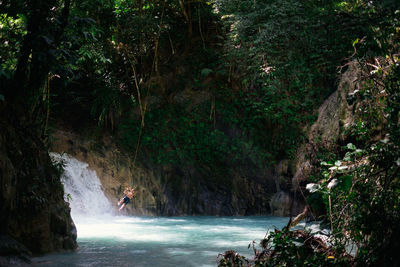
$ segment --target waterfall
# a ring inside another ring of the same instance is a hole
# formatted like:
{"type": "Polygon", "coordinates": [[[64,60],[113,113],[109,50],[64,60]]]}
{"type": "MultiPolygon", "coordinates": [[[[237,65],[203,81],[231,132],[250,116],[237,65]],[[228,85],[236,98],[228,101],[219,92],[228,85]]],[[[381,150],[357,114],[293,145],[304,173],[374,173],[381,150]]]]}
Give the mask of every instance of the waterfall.
{"type": "Polygon", "coordinates": [[[95,171],[94,171],[89,168],[87,163],[80,161],[67,154],[50,153],[50,155],[55,162],[62,163],[64,168],[64,172],[61,178],[61,181],[64,186],[65,200],[70,203],[71,211],[71,215],[75,222],[78,217],[85,218],[97,217],[103,215],[111,214],[113,208],[103,192],[101,183],[95,171]]]}

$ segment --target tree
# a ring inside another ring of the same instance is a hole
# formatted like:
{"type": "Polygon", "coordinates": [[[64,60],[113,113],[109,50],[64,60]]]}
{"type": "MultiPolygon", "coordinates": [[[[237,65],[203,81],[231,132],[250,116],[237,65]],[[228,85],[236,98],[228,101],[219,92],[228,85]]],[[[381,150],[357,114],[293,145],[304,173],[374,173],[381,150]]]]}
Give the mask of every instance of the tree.
{"type": "Polygon", "coordinates": [[[5,99],[10,106],[13,106],[18,118],[23,120],[34,121],[38,115],[39,110],[43,101],[43,96],[46,92],[44,87],[50,70],[60,55],[58,50],[63,34],[68,22],[68,18],[70,10],[71,0],[59,1],[55,0],[51,1],[26,0],[28,1],[5,1],[1,3],[3,12],[3,16],[9,16],[13,18],[20,16],[24,18],[26,34],[22,38],[19,48],[17,63],[11,78],[6,82],[1,82],[6,85],[4,93],[5,99]]]}

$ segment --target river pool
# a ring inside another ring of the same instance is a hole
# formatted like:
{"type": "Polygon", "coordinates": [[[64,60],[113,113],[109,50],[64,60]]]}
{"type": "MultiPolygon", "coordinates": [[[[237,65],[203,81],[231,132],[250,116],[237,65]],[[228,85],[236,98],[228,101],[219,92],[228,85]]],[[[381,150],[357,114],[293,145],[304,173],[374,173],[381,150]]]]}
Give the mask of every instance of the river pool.
{"type": "Polygon", "coordinates": [[[139,217],[105,216],[103,217],[87,219],[83,218],[74,218],[77,227],[79,248],[74,252],[49,254],[45,256],[32,259],[35,266],[198,266],[217,266],[217,258],[218,254],[232,249],[245,256],[252,256],[252,249],[247,246],[254,241],[258,244],[268,231],[276,228],[280,229],[288,223],[288,218],[264,216],[256,217],[210,217],[206,216],[178,217],[139,217]]]}

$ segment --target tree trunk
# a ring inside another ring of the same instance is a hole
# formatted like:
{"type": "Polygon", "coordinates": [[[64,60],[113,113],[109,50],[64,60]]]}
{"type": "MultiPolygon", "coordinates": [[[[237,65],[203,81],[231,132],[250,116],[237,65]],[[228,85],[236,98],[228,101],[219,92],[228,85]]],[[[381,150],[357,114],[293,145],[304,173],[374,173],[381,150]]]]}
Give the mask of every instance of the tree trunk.
{"type": "Polygon", "coordinates": [[[27,33],[23,41],[16,69],[13,79],[12,84],[8,90],[8,98],[10,102],[15,108],[16,116],[23,120],[26,119],[35,120],[38,113],[38,108],[40,105],[42,90],[54,59],[49,53],[49,49],[56,49],[60,43],[63,34],[68,22],[71,0],[65,0],[63,9],[58,20],[60,23],[56,29],[52,30],[54,26],[49,24],[52,9],[57,5],[57,1],[44,1],[34,0],[29,2],[29,10],[27,24],[27,33]]]}
{"type": "Polygon", "coordinates": [[[139,14],[142,15],[143,13],[143,0],[138,0],[138,4],[139,14]]]}

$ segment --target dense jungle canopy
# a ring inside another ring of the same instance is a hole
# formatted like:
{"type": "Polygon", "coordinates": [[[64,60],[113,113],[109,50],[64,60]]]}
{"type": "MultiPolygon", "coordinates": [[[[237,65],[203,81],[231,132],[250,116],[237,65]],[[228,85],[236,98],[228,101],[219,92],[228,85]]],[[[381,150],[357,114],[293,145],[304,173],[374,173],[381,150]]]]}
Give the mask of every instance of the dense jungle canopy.
{"type": "MultiPolygon", "coordinates": [[[[337,257],[330,264],[325,252],[313,251],[311,247],[294,245],[302,239],[291,232],[276,233],[267,240],[275,244],[274,250],[267,245],[257,259],[259,266],[314,266],[320,264],[387,266],[400,264],[395,254],[399,250],[400,226],[400,186],[399,182],[400,146],[400,67],[398,62],[400,38],[400,3],[395,0],[303,0],[169,0],[0,0],[0,102],[1,136],[9,136],[5,128],[14,127],[24,140],[26,132],[46,150],[51,141],[52,131],[58,127],[66,127],[99,139],[105,134],[112,136],[122,151],[139,161],[148,161],[153,165],[190,165],[202,174],[205,183],[215,186],[230,185],[230,175],[242,167],[250,171],[271,167],[281,160],[294,158],[300,145],[307,141],[307,130],[317,119],[319,106],[337,89],[339,78],[355,61],[363,73],[358,92],[345,101],[357,101],[359,111],[356,122],[349,128],[343,143],[318,144],[313,158],[316,168],[302,188],[309,182],[319,183],[321,189],[306,193],[311,208],[331,226],[335,238],[329,253],[337,257]],[[343,256],[349,240],[356,243],[359,252],[355,258],[343,256]],[[342,166],[352,166],[352,172],[340,175],[342,166]],[[334,178],[340,182],[337,188],[327,187],[334,178]]],[[[8,142],[6,149],[20,151],[21,144],[8,142]]],[[[239,265],[246,263],[242,258],[225,258],[239,265]]],[[[25,169],[34,168],[35,160],[29,162],[25,169]]],[[[178,181],[173,190],[180,190],[178,181]]]]}

